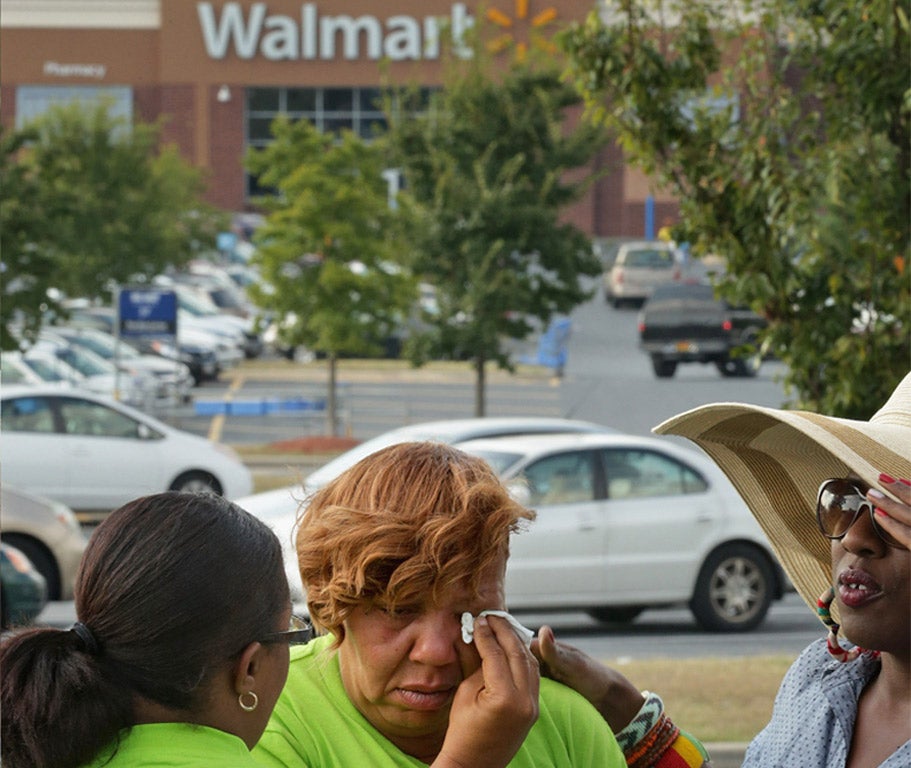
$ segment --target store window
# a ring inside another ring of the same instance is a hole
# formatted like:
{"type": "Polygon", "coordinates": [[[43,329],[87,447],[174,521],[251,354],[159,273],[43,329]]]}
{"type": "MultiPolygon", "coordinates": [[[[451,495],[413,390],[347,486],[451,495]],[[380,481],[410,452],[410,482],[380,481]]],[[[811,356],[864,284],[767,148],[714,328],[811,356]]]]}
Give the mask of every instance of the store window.
{"type": "Polygon", "coordinates": [[[122,118],[126,126],[132,125],[133,107],[133,98],[132,89],[128,87],[62,86],[30,86],[26,85],[16,88],[16,128],[19,129],[48,112],[51,107],[79,102],[92,106],[103,103],[107,104],[109,114],[115,118],[122,118]]]}
{"type": "MultiPolygon", "coordinates": [[[[258,87],[246,89],[245,143],[248,148],[263,148],[272,142],[270,124],[281,113],[293,121],[303,119],[308,120],[321,131],[338,134],[347,129],[366,139],[373,138],[387,129],[388,124],[382,106],[383,90],[375,87],[337,88],[271,88],[258,87]]],[[[254,176],[247,174],[246,191],[247,199],[272,192],[260,186],[254,176]]],[[[417,100],[418,108],[425,108],[433,89],[421,88],[417,100]]]]}

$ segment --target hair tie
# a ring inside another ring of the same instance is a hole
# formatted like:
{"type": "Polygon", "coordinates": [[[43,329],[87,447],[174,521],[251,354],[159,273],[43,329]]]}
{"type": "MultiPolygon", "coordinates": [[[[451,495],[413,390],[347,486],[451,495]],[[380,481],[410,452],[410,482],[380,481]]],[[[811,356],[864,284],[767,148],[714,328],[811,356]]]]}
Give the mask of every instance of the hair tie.
{"type": "Polygon", "coordinates": [[[70,630],[76,635],[80,642],[80,647],[79,649],[91,655],[97,655],[100,649],[96,639],[88,627],[84,623],[76,621],[73,625],[70,630]]]}

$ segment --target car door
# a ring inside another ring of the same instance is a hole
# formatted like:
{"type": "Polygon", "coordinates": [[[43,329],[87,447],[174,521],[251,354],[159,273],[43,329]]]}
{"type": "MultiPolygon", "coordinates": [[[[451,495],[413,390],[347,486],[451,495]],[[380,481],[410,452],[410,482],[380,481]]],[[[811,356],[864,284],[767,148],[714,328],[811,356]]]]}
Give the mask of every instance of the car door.
{"type": "Polygon", "coordinates": [[[722,521],[720,506],[714,501],[709,484],[695,469],[671,456],[651,449],[611,448],[602,452],[607,493],[602,520],[606,539],[605,582],[604,597],[628,603],[631,594],[644,601],[678,600],[690,597],[691,586],[708,545],[722,521]]]}
{"type": "Polygon", "coordinates": [[[58,402],[63,431],[61,438],[66,447],[67,458],[72,474],[69,504],[75,509],[109,511],[138,496],[162,490],[160,447],[162,441],[149,431],[146,425],[121,412],[102,403],[77,397],[60,397],[58,402]]]}
{"type": "Polygon", "coordinates": [[[586,594],[598,594],[603,586],[603,538],[597,528],[598,510],[596,472],[596,452],[587,450],[571,450],[549,455],[530,463],[510,479],[511,483],[522,482],[528,491],[527,506],[537,512],[537,518],[527,529],[512,537],[506,582],[507,602],[511,607],[550,606],[563,604],[567,600],[578,600],[586,594]]]}
{"type": "Polygon", "coordinates": [[[31,493],[59,500],[68,504],[72,478],[71,467],[65,459],[65,447],[61,441],[51,397],[27,395],[4,399],[0,408],[0,419],[2,423],[2,436],[0,442],[2,449],[2,475],[3,481],[31,493]]]}

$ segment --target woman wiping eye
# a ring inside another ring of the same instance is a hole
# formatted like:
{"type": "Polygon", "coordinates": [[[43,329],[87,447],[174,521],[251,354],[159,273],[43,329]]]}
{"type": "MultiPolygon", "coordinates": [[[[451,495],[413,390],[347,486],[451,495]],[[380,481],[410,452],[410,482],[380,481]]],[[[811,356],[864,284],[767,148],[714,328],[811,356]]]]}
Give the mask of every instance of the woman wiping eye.
{"type": "Polygon", "coordinates": [[[512,627],[523,641],[527,647],[530,646],[531,642],[535,635],[534,631],[525,627],[508,612],[500,610],[483,610],[475,617],[469,612],[464,612],[461,617],[462,637],[463,642],[467,644],[473,642],[474,624],[477,619],[488,615],[492,615],[501,617],[508,621],[512,627]]]}

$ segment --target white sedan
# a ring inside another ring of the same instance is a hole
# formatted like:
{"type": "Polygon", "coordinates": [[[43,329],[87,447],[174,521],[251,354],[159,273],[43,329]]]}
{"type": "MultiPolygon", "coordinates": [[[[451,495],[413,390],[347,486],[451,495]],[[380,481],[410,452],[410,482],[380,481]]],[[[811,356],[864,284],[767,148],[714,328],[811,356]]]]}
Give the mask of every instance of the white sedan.
{"type": "Polygon", "coordinates": [[[593,422],[549,417],[486,417],[434,421],[415,423],[384,432],[340,454],[308,476],[303,485],[291,486],[263,492],[236,500],[239,505],[272,527],[281,540],[286,572],[297,611],[303,611],[304,597],[297,565],[293,528],[299,506],[308,495],[329,482],[363,458],[382,448],[401,442],[431,440],[456,445],[466,441],[483,437],[528,434],[557,433],[603,433],[614,431],[593,422]]]}
{"type": "Polygon", "coordinates": [[[283,542],[286,570],[298,611],[304,598],[293,543],[295,514],[308,495],[369,453],[396,441],[429,439],[442,440],[487,460],[509,487],[515,497],[538,513],[535,521],[513,537],[506,581],[507,601],[511,611],[583,610],[603,622],[631,622],[645,609],[687,604],[701,627],[716,631],[747,631],[761,624],[772,602],[791,588],[762,531],[729,481],[706,455],[665,439],[620,434],[610,430],[590,431],[577,422],[577,432],[555,434],[542,425],[516,436],[470,437],[484,429],[496,436],[497,419],[480,419],[409,427],[389,432],[346,452],[309,477],[304,485],[237,499],[237,503],[272,526],[283,542]]]}
{"type": "Polygon", "coordinates": [[[773,599],[780,598],[789,587],[766,538],[740,496],[716,465],[704,454],[664,439],[613,434],[545,435],[474,440],[460,444],[460,449],[486,459],[519,499],[538,514],[535,521],[512,539],[506,582],[507,601],[511,610],[583,610],[602,622],[629,622],[647,608],[687,604],[700,626],[711,631],[747,631],[761,624],[773,599]]]}
{"type": "Polygon", "coordinates": [[[231,448],[172,427],[137,410],[106,397],[79,390],[64,390],[48,386],[9,386],[0,393],[2,431],[3,481],[32,493],[58,500],[72,508],[82,523],[100,520],[111,510],[138,496],[169,490],[213,492],[234,500],[252,491],[252,474],[231,448]]]}

